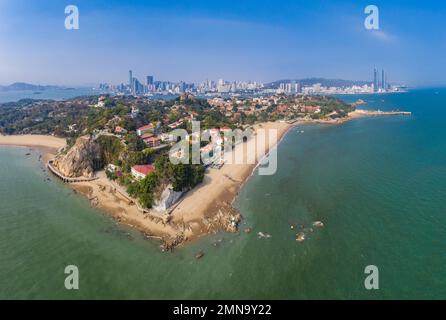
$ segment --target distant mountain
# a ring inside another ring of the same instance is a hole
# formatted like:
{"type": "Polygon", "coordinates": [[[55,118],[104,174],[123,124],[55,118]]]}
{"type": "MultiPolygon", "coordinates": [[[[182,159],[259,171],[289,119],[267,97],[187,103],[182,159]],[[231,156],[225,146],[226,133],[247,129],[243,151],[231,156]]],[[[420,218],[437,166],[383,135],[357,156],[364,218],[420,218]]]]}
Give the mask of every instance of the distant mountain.
{"type": "Polygon", "coordinates": [[[6,86],[0,86],[0,91],[23,91],[27,90],[32,91],[42,91],[52,89],[59,89],[63,87],[44,85],[35,85],[27,83],[19,82],[6,86]]]}
{"type": "Polygon", "coordinates": [[[303,86],[310,86],[319,83],[325,87],[349,87],[353,85],[363,86],[367,84],[369,85],[373,82],[369,81],[362,81],[350,80],[336,79],[314,78],[304,78],[306,79],[294,80],[287,79],[285,80],[278,80],[264,85],[268,88],[278,88],[280,85],[280,83],[289,83],[293,81],[299,83],[303,86]]]}

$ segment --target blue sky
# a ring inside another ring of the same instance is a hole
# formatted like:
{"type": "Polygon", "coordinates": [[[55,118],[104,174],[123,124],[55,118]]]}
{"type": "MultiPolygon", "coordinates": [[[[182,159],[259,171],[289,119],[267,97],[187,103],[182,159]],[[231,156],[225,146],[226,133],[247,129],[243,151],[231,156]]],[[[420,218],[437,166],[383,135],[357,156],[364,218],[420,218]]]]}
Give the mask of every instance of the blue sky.
{"type": "Polygon", "coordinates": [[[19,81],[47,84],[81,85],[101,82],[126,83],[129,68],[141,81],[145,75],[154,75],[156,80],[170,80],[201,81],[206,79],[249,80],[268,81],[291,78],[318,77],[370,80],[374,66],[387,69],[390,81],[415,85],[446,85],[446,2],[438,1],[389,0],[381,1],[291,0],[287,1],[243,0],[144,1],[84,0],[0,0],[0,85],[19,81]],[[78,5],[80,13],[80,30],[68,31],[64,28],[64,7],[70,4],[78,5]],[[364,29],[364,7],[374,3],[380,10],[380,31],[364,29]]]}

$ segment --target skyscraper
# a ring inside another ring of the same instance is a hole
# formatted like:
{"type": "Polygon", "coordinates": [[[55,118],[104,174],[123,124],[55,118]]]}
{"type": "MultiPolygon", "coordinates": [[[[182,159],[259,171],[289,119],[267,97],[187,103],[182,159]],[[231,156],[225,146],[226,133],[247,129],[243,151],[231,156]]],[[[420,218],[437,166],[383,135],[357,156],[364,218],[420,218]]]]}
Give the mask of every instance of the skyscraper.
{"type": "Polygon", "coordinates": [[[139,79],[133,78],[132,90],[132,94],[137,95],[142,94],[144,90],[144,88],[142,84],[137,80],[139,79]]]}
{"type": "Polygon", "coordinates": [[[374,92],[377,92],[378,90],[378,71],[375,67],[374,70],[374,80],[373,84],[374,88],[374,92]]]}
{"type": "Polygon", "coordinates": [[[133,82],[132,70],[129,70],[129,81],[128,83],[130,88],[132,88],[133,82]]]}
{"type": "Polygon", "coordinates": [[[148,85],[152,85],[154,80],[154,77],[152,76],[147,76],[146,79],[146,84],[148,85]]]}
{"type": "Polygon", "coordinates": [[[385,73],[384,69],[382,69],[381,80],[381,87],[384,91],[386,88],[385,73]]]}

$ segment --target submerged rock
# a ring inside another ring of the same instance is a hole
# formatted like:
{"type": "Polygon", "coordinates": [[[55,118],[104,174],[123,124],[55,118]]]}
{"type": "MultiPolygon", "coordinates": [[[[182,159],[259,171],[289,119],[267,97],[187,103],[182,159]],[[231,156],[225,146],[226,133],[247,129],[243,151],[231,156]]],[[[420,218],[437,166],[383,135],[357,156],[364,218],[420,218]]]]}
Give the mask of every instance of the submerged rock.
{"type": "Polygon", "coordinates": [[[259,232],[258,231],[258,236],[259,240],[261,238],[271,238],[271,235],[267,233],[259,232]]]}
{"type": "Polygon", "coordinates": [[[296,241],[301,242],[303,242],[305,239],[305,234],[302,232],[300,232],[296,234],[296,241]]]}
{"type": "Polygon", "coordinates": [[[320,221],[315,221],[314,223],[313,221],[313,226],[316,227],[320,228],[324,227],[324,224],[320,221]]]}

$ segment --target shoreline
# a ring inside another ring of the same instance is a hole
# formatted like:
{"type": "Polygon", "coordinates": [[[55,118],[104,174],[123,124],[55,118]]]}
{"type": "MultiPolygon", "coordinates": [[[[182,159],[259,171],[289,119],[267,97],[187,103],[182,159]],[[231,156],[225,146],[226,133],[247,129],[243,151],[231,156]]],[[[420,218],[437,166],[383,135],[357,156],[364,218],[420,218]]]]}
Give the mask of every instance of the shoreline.
{"type": "MultiPolygon", "coordinates": [[[[259,123],[253,126],[254,130],[261,129],[270,129],[277,130],[277,140],[271,145],[260,147],[262,156],[259,160],[253,152],[259,154],[255,147],[256,139],[250,139],[246,142],[239,144],[228,154],[232,157],[243,149],[243,164],[224,164],[220,169],[212,168],[207,169],[202,183],[184,194],[177,203],[168,210],[169,214],[158,213],[152,210],[147,213],[142,212],[135,203],[118,191],[116,186],[108,180],[103,170],[96,172],[97,180],[69,183],[69,187],[86,197],[90,200],[92,206],[106,213],[120,223],[125,224],[138,230],[144,234],[146,239],[157,239],[162,241],[163,250],[168,250],[188,242],[192,242],[204,236],[222,231],[231,232],[239,232],[237,225],[242,221],[241,213],[233,205],[242,189],[254,174],[264,158],[268,157],[272,149],[278,147],[288,133],[297,126],[303,124],[342,124],[358,118],[373,116],[408,114],[403,112],[393,112],[371,111],[357,109],[344,118],[329,120],[298,119],[292,122],[282,121],[259,123]],[[255,158],[254,164],[247,161],[246,157],[255,158]],[[252,150],[249,155],[247,150],[252,150]]],[[[42,151],[44,164],[54,157],[66,144],[65,139],[50,136],[38,135],[6,136],[0,135],[0,145],[35,148],[42,151]]]]}
{"type": "MultiPolygon", "coordinates": [[[[120,223],[128,225],[142,232],[146,238],[161,240],[164,250],[168,250],[185,243],[189,243],[209,234],[214,234],[221,231],[236,232],[233,221],[239,222],[241,218],[240,213],[232,205],[240,190],[254,173],[259,164],[258,160],[253,164],[225,164],[221,169],[208,168],[202,183],[184,194],[177,203],[167,210],[170,214],[154,212],[154,210],[144,213],[132,202],[118,191],[117,186],[107,179],[104,171],[96,172],[98,179],[89,181],[69,183],[70,187],[88,198],[93,207],[106,212],[120,223]]],[[[264,151],[265,157],[273,147],[277,147],[288,131],[299,123],[290,124],[283,122],[272,122],[254,125],[258,128],[260,126],[265,129],[278,129],[278,141],[264,151]]],[[[237,145],[236,149],[245,148],[248,143],[255,143],[255,139],[251,139],[247,142],[237,145]]]]}
{"type": "Polygon", "coordinates": [[[65,139],[52,136],[48,135],[0,135],[0,146],[19,147],[24,147],[41,151],[42,153],[42,159],[45,164],[59,152],[63,148],[66,146],[66,141],[65,139]]]}
{"type": "MultiPolygon", "coordinates": [[[[240,212],[232,206],[241,189],[249,180],[256,170],[260,162],[273,148],[278,146],[286,134],[292,128],[301,122],[291,124],[284,122],[268,122],[255,125],[255,129],[277,129],[277,142],[270,146],[264,146],[261,159],[256,159],[255,164],[249,164],[248,161],[243,161],[243,164],[225,164],[221,169],[208,169],[203,183],[187,193],[171,213],[173,222],[190,226],[193,235],[192,239],[197,239],[209,234],[214,234],[220,231],[237,232],[237,228],[233,228],[232,221],[240,222],[241,218],[240,212]]],[[[233,152],[238,148],[248,149],[248,144],[255,143],[255,139],[250,139],[245,143],[237,145],[233,152]]]]}

